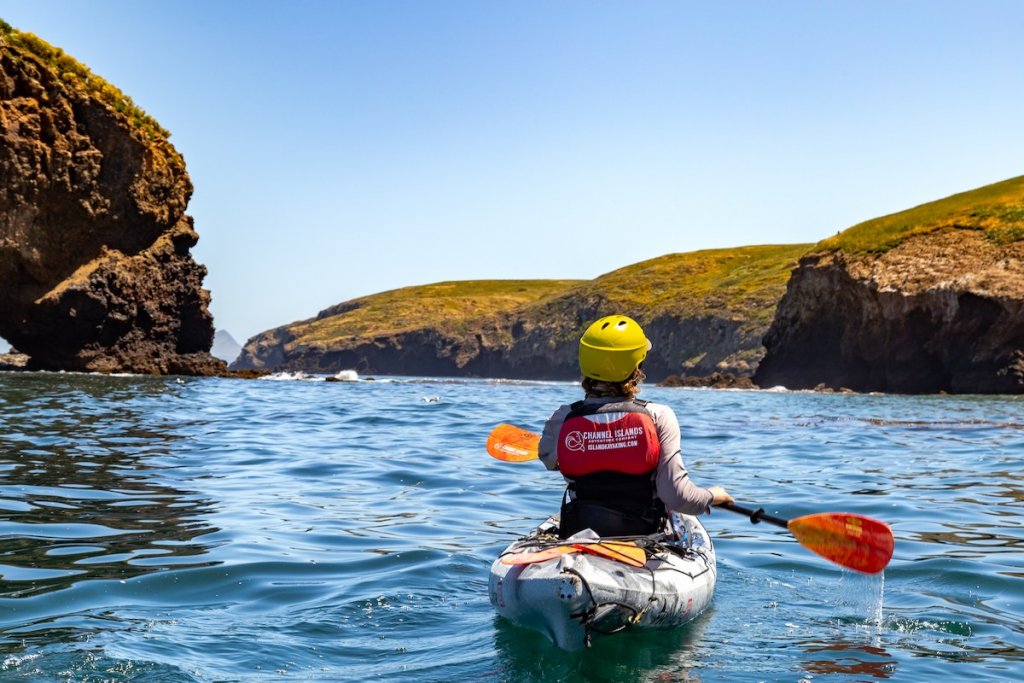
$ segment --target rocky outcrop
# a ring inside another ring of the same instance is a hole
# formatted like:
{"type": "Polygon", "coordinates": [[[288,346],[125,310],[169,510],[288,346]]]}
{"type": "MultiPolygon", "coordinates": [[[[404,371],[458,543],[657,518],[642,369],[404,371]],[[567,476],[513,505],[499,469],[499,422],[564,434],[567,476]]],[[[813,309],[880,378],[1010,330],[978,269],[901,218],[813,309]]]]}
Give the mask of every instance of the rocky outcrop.
{"type": "Polygon", "coordinates": [[[744,376],[738,377],[728,373],[715,372],[705,376],[683,376],[673,375],[659,382],[659,386],[670,387],[701,388],[734,389],[752,390],[758,388],[750,377],[744,376]]]}
{"type": "Polygon", "coordinates": [[[841,250],[811,254],[802,259],[793,274],[764,343],[768,351],[754,379],[761,386],[783,385],[790,388],[844,387],[859,391],[914,393],[1024,393],[1024,242],[991,240],[979,230],[951,229],[912,237],[882,254],[848,254],[841,250]]]}
{"type": "MultiPolygon", "coordinates": [[[[292,368],[284,368],[287,350],[287,346],[294,338],[290,331],[288,326],[282,326],[259,334],[249,339],[243,347],[241,353],[229,367],[233,370],[265,370],[269,371],[288,370],[292,372],[292,368]]],[[[307,372],[321,372],[318,370],[312,370],[305,367],[295,369],[307,372]]],[[[350,365],[342,369],[355,368],[355,365],[350,365]]]]}
{"type": "Polygon", "coordinates": [[[27,355],[19,353],[16,349],[12,349],[5,353],[0,353],[0,371],[18,371],[26,369],[30,358],[27,355]]]}
{"type": "Polygon", "coordinates": [[[21,34],[4,24],[0,33],[0,336],[31,357],[30,368],[111,372],[207,374],[223,371],[226,366],[209,354],[214,332],[207,291],[201,288],[206,269],[194,261],[189,251],[199,239],[185,210],[193,189],[182,158],[166,139],[166,134],[117,90],[59,51],[29,34],[21,34]]]}

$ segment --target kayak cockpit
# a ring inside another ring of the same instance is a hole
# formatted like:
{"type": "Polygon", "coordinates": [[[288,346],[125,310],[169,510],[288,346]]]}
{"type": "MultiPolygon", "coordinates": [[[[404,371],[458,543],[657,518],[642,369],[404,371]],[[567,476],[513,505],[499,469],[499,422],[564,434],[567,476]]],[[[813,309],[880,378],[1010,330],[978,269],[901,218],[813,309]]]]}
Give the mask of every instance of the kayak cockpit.
{"type": "Polygon", "coordinates": [[[704,610],[712,598],[716,577],[715,551],[706,531],[696,517],[674,514],[664,532],[640,537],[600,538],[588,530],[567,539],[558,539],[558,516],[547,519],[527,535],[509,545],[490,567],[489,597],[500,616],[545,634],[562,649],[576,650],[588,645],[593,637],[609,635],[629,629],[666,628],[686,623],[704,610]]]}

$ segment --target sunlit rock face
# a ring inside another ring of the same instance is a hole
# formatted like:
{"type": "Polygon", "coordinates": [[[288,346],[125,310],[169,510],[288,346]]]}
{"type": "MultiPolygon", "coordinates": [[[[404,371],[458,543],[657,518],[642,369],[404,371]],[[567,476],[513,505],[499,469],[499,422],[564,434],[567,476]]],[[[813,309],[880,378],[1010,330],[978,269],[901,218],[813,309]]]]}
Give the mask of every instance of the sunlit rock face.
{"type": "Polygon", "coordinates": [[[841,251],[809,255],[801,260],[777,309],[775,319],[764,339],[767,352],[754,378],[761,387],[779,385],[795,389],[820,387],[901,393],[1024,393],[1024,241],[999,244],[972,230],[951,230],[915,237],[882,254],[849,256],[841,251]]]}
{"type": "Polygon", "coordinates": [[[193,189],[183,160],[154,121],[140,121],[138,110],[111,103],[94,80],[77,78],[9,34],[0,34],[0,336],[31,358],[30,368],[40,369],[177,374],[207,374],[224,370],[224,364],[209,355],[214,333],[208,293],[201,285],[207,270],[194,261],[189,251],[199,239],[185,210],[193,189]]]}

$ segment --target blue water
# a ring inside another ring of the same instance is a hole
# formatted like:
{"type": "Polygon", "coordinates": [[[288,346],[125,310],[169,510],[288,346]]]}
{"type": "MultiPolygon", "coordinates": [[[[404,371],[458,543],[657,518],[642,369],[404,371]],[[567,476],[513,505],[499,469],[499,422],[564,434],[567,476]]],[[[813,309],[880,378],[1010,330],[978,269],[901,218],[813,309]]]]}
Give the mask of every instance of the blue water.
{"type": "Polygon", "coordinates": [[[863,576],[844,571],[801,548],[786,532],[720,510],[705,520],[719,555],[719,582],[713,607],[688,627],[654,634],[627,634],[596,642],[591,650],[569,655],[495,616],[487,598],[488,565],[505,545],[556,508],[562,484],[536,462],[509,464],[490,459],[482,445],[493,424],[508,420],[537,430],[552,408],[579,395],[574,385],[409,380],[344,383],[0,373],[0,681],[717,681],[1024,680],[1024,401],[1020,398],[869,396],[644,388],[643,397],[672,405],[683,423],[685,458],[697,482],[726,484],[738,500],[786,517],[832,510],[860,512],[890,522],[897,537],[895,557],[883,576],[863,576]]]}

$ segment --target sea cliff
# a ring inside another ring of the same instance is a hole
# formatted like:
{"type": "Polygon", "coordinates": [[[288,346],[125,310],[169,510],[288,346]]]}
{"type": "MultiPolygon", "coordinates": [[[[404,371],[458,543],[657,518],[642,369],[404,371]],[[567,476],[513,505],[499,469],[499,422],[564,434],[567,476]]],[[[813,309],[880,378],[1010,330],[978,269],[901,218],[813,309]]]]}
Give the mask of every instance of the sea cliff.
{"type": "Polygon", "coordinates": [[[764,342],[767,352],[754,378],[760,386],[783,385],[790,388],[822,387],[898,393],[1024,393],[1024,178],[1016,178],[861,224],[822,242],[799,261],[764,342]]]}
{"type": "Polygon", "coordinates": [[[29,357],[28,366],[35,369],[152,373],[208,374],[225,370],[225,365],[209,354],[214,332],[209,308],[210,294],[201,287],[207,270],[194,261],[189,251],[199,240],[191,218],[184,213],[193,189],[182,158],[168,140],[169,134],[116,87],[109,84],[60,49],[0,21],[0,335],[29,357]]]}
{"type": "Polygon", "coordinates": [[[232,367],[327,373],[349,368],[364,373],[551,379],[571,379],[577,377],[576,346],[583,329],[596,318],[611,311],[632,315],[643,325],[654,346],[644,366],[650,380],[657,381],[673,375],[704,376],[718,372],[750,376],[763,354],[761,337],[768,327],[792,266],[809,245],[772,245],[672,254],[622,268],[589,281],[480,281],[441,283],[387,292],[346,302],[322,311],[316,317],[276,328],[251,338],[232,367]]]}

